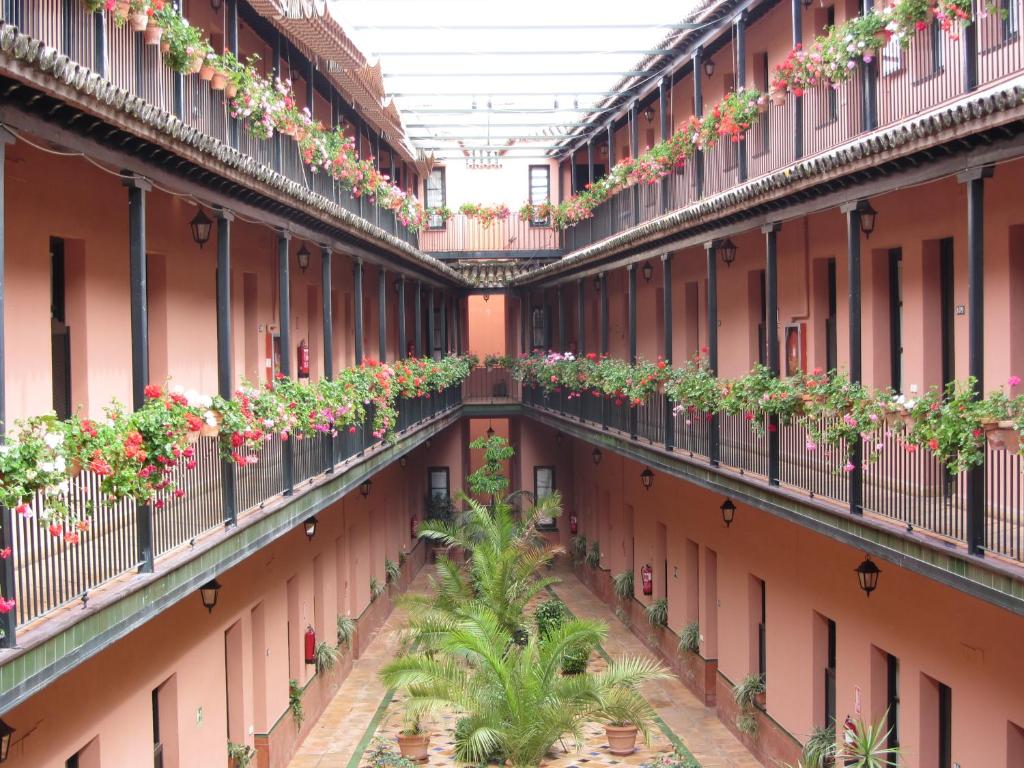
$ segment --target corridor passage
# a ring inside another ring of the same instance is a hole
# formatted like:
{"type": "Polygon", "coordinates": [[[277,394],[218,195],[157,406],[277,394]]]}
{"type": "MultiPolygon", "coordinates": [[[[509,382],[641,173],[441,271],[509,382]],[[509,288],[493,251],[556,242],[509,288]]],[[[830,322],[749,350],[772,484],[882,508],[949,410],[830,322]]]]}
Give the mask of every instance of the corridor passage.
{"type": "MultiPolygon", "coordinates": [[[[365,654],[355,662],[352,671],[289,764],[289,768],[357,768],[365,764],[361,758],[375,735],[385,736],[392,744],[401,724],[401,702],[397,695],[386,689],[377,677],[377,670],[402,650],[406,615],[401,607],[395,609],[365,654]]],[[[661,719],[651,729],[651,744],[624,758],[611,755],[607,750],[602,727],[596,724],[589,728],[583,749],[562,754],[558,745],[544,765],[556,768],[640,765],[672,751],[674,745],[681,745],[697,759],[703,768],[756,768],[760,765],[718,719],[713,709],[705,708],[677,677],[645,684],[643,691],[661,719]]],[[[652,655],[618,618],[560,562],[556,571],[563,581],[553,589],[577,617],[603,620],[610,630],[602,649],[609,657],[652,655]]],[[[456,765],[451,756],[455,716],[441,714],[433,716],[430,766],[456,765]]],[[[418,574],[411,591],[425,591],[429,586],[430,568],[418,574]]],[[[590,661],[593,669],[605,663],[599,651],[590,661]]]]}

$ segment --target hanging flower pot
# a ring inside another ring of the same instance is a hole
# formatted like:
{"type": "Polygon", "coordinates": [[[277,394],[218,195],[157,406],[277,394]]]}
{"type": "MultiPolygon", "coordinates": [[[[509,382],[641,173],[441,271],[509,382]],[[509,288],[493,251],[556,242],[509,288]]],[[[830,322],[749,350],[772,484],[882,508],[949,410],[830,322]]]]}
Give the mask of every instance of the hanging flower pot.
{"type": "Polygon", "coordinates": [[[211,81],[215,75],[216,71],[212,64],[204,60],[199,68],[198,73],[201,80],[206,81],[211,81]]]}
{"type": "Polygon", "coordinates": [[[202,435],[202,429],[195,431],[188,431],[186,434],[186,440],[189,445],[197,443],[202,435]]]}
{"type": "Polygon", "coordinates": [[[1020,432],[1015,427],[1013,422],[1004,420],[985,424],[984,427],[989,446],[994,449],[1012,452],[1018,452],[1020,448],[1020,432]]]}
{"type": "Polygon", "coordinates": [[[785,89],[778,88],[771,91],[770,97],[772,104],[776,106],[782,106],[785,104],[787,95],[785,89]]]}
{"type": "Polygon", "coordinates": [[[188,65],[187,74],[196,74],[201,70],[205,62],[205,58],[202,53],[200,53],[193,56],[188,65]]]}
{"type": "Polygon", "coordinates": [[[77,458],[73,458],[68,465],[67,469],[67,473],[70,478],[77,478],[81,473],[83,468],[81,461],[77,458]]]}
{"type": "Polygon", "coordinates": [[[228,82],[227,77],[223,72],[215,71],[210,81],[212,90],[218,91],[222,91],[226,90],[227,82],[228,82]]]}
{"type": "Polygon", "coordinates": [[[143,32],[147,29],[149,18],[145,12],[134,12],[129,15],[129,24],[132,30],[136,32],[143,32]]]}
{"type": "Polygon", "coordinates": [[[154,24],[149,24],[146,28],[144,34],[144,42],[148,45],[161,45],[161,50],[163,46],[162,42],[163,28],[154,24]]]}
{"type": "Polygon", "coordinates": [[[117,0],[114,7],[114,12],[115,16],[123,18],[128,16],[130,9],[130,0],[117,0]]]}
{"type": "Polygon", "coordinates": [[[229,99],[233,99],[237,94],[238,90],[238,86],[232,82],[228,82],[225,89],[225,96],[229,99]]]}
{"type": "Polygon", "coordinates": [[[214,419],[214,423],[211,424],[207,421],[204,422],[200,430],[200,435],[206,437],[215,437],[219,435],[222,421],[222,415],[213,411],[214,419]]]}
{"type": "Polygon", "coordinates": [[[169,53],[171,49],[170,42],[165,39],[161,39],[160,44],[160,49],[161,53],[165,55],[169,53]]]}

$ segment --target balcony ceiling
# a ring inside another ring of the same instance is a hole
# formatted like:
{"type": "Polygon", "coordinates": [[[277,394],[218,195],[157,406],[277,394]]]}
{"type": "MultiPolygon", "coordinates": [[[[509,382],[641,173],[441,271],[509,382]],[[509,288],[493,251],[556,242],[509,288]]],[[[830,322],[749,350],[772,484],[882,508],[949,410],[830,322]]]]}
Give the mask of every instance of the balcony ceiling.
{"type": "Polygon", "coordinates": [[[506,9],[499,22],[497,14],[475,12],[478,6],[469,0],[444,0],[428,3],[417,0],[333,0],[327,8],[373,64],[381,65],[386,98],[395,100],[412,145],[444,162],[471,157],[478,161],[499,157],[541,158],[550,156],[586,120],[605,121],[610,102],[624,84],[639,90],[661,74],[648,68],[653,62],[667,61],[672,42],[695,8],[707,5],[703,0],[684,0],[682,4],[654,3],[624,7],[618,2],[574,0],[556,3],[526,0],[506,9]]]}

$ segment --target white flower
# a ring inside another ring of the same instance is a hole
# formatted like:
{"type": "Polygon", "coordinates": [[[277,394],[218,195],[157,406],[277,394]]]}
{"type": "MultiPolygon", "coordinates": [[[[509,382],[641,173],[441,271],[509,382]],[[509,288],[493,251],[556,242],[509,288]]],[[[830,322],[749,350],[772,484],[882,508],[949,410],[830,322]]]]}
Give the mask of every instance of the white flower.
{"type": "MultiPolygon", "coordinates": [[[[179,384],[174,384],[171,388],[171,393],[176,394],[181,394],[185,393],[183,385],[179,384]]],[[[187,398],[187,393],[186,396],[187,398]]]]}
{"type": "Polygon", "coordinates": [[[208,408],[212,406],[213,402],[213,398],[209,395],[200,395],[199,400],[199,407],[208,408]]]}
{"type": "Polygon", "coordinates": [[[917,384],[911,384],[910,386],[910,390],[911,394],[915,394],[918,392],[918,388],[917,384]]]}
{"type": "Polygon", "coordinates": [[[39,468],[42,472],[47,473],[51,473],[55,471],[55,466],[54,462],[48,461],[39,463],[39,468]]]}
{"type": "Polygon", "coordinates": [[[205,423],[209,426],[216,426],[217,423],[215,414],[211,411],[207,410],[204,416],[205,423]]]}
{"type": "Polygon", "coordinates": [[[43,439],[46,445],[51,449],[55,449],[62,444],[64,439],[63,434],[54,432],[49,432],[44,435],[43,439]]]}
{"type": "Polygon", "coordinates": [[[63,473],[66,469],[66,463],[65,459],[62,455],[58,455],[54,460],[54,464],[58,472],[63,473]]]}

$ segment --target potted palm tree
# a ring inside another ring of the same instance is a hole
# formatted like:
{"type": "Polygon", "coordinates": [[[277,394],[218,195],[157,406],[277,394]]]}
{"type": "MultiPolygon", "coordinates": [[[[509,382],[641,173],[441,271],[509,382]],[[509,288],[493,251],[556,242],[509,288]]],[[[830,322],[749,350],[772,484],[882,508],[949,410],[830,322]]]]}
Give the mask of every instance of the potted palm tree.
{"type": "Polygon", "coordinates": [[[611,686],[601,692],[601,707],[597,718],[604,723],[609,750],[614,755],[630,755],[635,751],[638,735],[642,735],[646,744],[649,740],[648,726],[655,714],[653,709],[634,686],[611,686]]]}
{"type": "Polygon", "coordinates": [[[415,762],[427,762],[429,755],[429,749],[431,734],[423,730],[421,723],[421,710],[411,705],[406,710],[404,725],[397,737],[398,745],[402,757],[415,762]]]}

